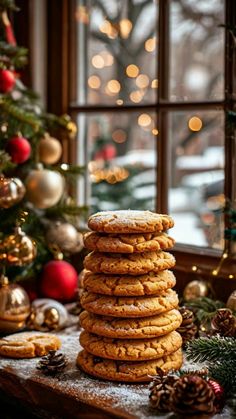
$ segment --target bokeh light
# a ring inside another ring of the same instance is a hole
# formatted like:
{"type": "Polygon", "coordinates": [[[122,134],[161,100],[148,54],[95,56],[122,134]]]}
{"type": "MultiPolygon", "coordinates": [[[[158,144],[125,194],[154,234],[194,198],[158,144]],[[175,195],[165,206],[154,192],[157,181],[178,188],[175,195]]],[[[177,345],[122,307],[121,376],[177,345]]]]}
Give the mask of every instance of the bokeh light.
{"type": "Polygon", "coordinates": [[[96,68],[100,69],[104,67],[105,63],[104,64],[104,59],[101,55],[97,54],[92,57],[92,65],[96,68]]]}
{"type": "Polygon", "coordinates": [[[90,88],[95,89],[99,89],[99,88],[101,85],[101,81],[99,77],[95,75],[93,75],[88,78],[88,84],[90,88]]]}
{"type": "Polygon", "coordinates": [[[156,46],[156,38],[154,37],[155,38],[150,38],[146,40],[145,45],[145,50],[148,52],[153,52],[155,50],[156,46]]]}
{"type": "Polygon", "coordinates": [[[196,132],[201,130],[202,126],[202,121],[199,117],[193,116],[195,117],[191,117],[188,122],[188,126],[191,131],[196,131],[196,132]]]}
{"type": "Polygon", "coordinates": [[[135,64],[131,64],[126,67],[126,73],[128,77],[134,78],[138,76],[139,72],[139,68],[135,64]]]}
{"type": "Polygon", "coordinates": [[[143,127],[147,127],[151,124],[152,120],[152,119],[149,114],[144,113],[140,115],[139,114],[138,120],[138,124],[143,127]]]}

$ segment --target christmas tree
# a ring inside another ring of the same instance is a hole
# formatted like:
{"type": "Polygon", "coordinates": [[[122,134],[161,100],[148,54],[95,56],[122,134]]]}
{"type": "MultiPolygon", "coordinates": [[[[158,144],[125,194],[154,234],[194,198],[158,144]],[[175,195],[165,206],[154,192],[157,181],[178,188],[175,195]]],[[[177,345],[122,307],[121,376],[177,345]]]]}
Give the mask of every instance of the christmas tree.
{"type": "Polygon", "coordinates": [[[40,291],[39,295],[67,301],[74,297],[77,284],[77,273],[70,262],[71,256],[82,251],[82,234],[78,231],[79,225],[79,217],[86,209],[77,206],[71,192],[74,188],[76,176],[83,174],[83,168],[66,164],[61,162],[63,149],[60,141],[56,138],[75,137],[77,128],[75,124],[67,114],[60,117],[47,113],[40,107],[37,95],[24,85],[21,80],[21,70],[27,63],[27,50],[17,45],[9,17],[17,9],[13,0],[0,0],[0,185],[0,264],[2,275],[8,278],[10,282],[21,281],[34,281],[40,291]],[[61,260],[63,255],[65,260],[61,260]]]}

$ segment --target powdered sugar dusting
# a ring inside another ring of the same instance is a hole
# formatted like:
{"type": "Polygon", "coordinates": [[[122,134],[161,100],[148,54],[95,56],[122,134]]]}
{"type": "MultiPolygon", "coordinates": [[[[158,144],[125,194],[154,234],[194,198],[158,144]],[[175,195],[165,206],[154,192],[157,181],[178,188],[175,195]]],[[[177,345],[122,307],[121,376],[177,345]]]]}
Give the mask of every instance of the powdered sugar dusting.
{"type": "MultiPolygon", "coordinates": [[[[61,351],[68,357],[69,361],[68,365],[64,371],[54,378],[43,375],[42,372],[36,369],[39,358],[18,360],[3,358],[0,359],[0,370],[4,369],[9,372],[16,374],[23,386],[27,379],[36,382],[60,392],[77,400],[108,411],[112,408],[118,417],[131,417],[139,419],[149,419],[157,417],[157,412],[149,406],[149,384],[124,384],[105,381],[87,376],[76,367],[76,359],[78,352],[82,349],[79,343],[79,331],[73,330],[62,331],[59,335],[62,341],[62,346],[61,351]]],[[[225,419],[231,417],[229,408],[227,408],[220,414],[214,416],[218,419],[225,419]]],[[[161,418],[169,418],[171,415],[162,415],[161,418]]]]}

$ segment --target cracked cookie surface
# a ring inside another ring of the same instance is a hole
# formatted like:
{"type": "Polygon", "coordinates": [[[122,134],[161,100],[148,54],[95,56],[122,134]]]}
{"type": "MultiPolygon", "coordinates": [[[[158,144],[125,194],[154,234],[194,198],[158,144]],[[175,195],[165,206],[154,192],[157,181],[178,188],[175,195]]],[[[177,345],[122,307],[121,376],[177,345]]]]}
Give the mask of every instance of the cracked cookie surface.
{"type": "Polygon", "coordinates": [[[89,270],[95,273],[118,274],[140,275],[145,274],[149,272],[159,272],[159,271],[171,268],[175,266],[175,259],[173,255],[167,252],[161,251],[157,252],[151,252],[127,254],[112,253],[110,254],[106,253],[92,252],[87,255],[84,260],[84,265],[85,269],[89,270]]]}
{"type": "Polygon", "coordinates": [[[141,361],[161,358],[163,356],[168,355],[178,350],[182,345],[182,340],[181,336],[178,332],[174,331],[164,336],[158,338],[133,340],[131,339],[115,339],[103,337],[83,331],[80,336],[80,343],[83,348],[92,355],[114,360],[127,361],[141,361]]]}
{"type": "Polygon", "coordinates": [[[84,235],[84,244],[87,249],[100,252],[125,253],[139,253],[151,251],[156,251],[168,249],[172,248],[176,241],[165,233],[153,233],[131,234],[110,234],[91,232],[89,232],[84,235]]]}
{"type": "Polygon", "coordinates": [[[117,318],[97,315],[84,311],[80,315],[80,325],[87,331],[104,337],[124,339],[133,339],[152,338],[161,336],[167,334],[172,331],[177,329],[182,324],[182,317],[179,311],[175,309],[162,313],[162,314],[150,317],[130,318],[117,318]]]}
{"type": "Polygon", "coordinates": [[[81,296],[81,304],[83,308],[90,312],[101,315],[119,317],[143,317],[156,315],[170,310],[178,306],[178,297],[175,291],[171,290],[167,290],[163,295],[156,297],[124,297],[106,296],[84,291],[81,296]]]}
{"type": "Polygon", "coordinates": [[[96,274],[85,270],[83,277],[83,287],[88,291],[100,294],[119,296],[134,296],[155,295],[175,286],[176,282],[175,276],[171,271],[165,270],[157,273],[149,272],[148,274],[136,276],[120,275],[96,274]]]}
{"type": "Polygon", "coordinates": [[[126,210],[121,210],[119,211],[109,211],[99,212],[90,216],[88,222],[88,226],[91,230],[99,232],[124,234],[131,233],[148,233],[165,231],[174,226],[174,222],[171,216],[163,214],[159,214],[148,211],[126,210]]]}
{"type": "Polygon", "coordinates": [[[135,362],[129,361],[118,361],[110,360],[98,357],[95,357],[84,350],[79,353],[76,361],[77,365],[86,373],[99,378],[112,381],[129,382],[148,382],[152,381],[152,376],[156,375],[157,367],[161,368],[166,372],[179,369],[182,364],[182,352],[180,348],[179,350],[156,360],[135,362]]]}
{"type": "Polygon", "coordinates": [[[5,357],[14,358],[31,358],[45,355],[51,350],[58,350],[61,346],[61,342],[59,338],[55,335],[51,334],[32,332],[22,332],[5,337],[0,340],[0,355],[5,357]]]}

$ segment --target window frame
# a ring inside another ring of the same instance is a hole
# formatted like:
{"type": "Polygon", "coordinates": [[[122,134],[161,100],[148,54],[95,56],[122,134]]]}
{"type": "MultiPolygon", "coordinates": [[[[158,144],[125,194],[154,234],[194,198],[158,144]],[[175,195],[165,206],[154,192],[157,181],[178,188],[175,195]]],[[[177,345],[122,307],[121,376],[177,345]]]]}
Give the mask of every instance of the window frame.
{"type": "MultiPolygon", "coordinates": [[[[162,174],[168,165],[168,157],[169,141],[167,120],[169,111],[214,110],[223,110],[225,115],[230,111],[235,110],[236,100],[234,93],[235,83],[236,55],[233,36],[228,28],[236,26],[236,4],[234,0],[225,0],[225,40],[224,61],[225,83],[224,87],[225,93],[224,99],[215,101],[171,102],[168,98],[168,78],[165,73],[169,67],[169,16],[170,4],[169,0],[159,0],[159,15],[157,23],[157,29],[159,38],[158,63],[159,94],[155,104],[129,104],[120,106],[116,105],[111,106],[103,105],[79,105],[75,102],[76,82],[75,78],[76,72],[76,25],[74,14],[76,0],[58,0],[62,3],[64,12],[58,24],[63,35],[61,43],[65,47],[66,53],[63,60],[57,60],[63,63],[63,80],[68,76],[69,83],[64,85],[62,78],[58,81],[63,91],[61,103],[62,112],[68,112],[74,120],[80,114],[119,112],[151,111],[156,113],[159,132],[159,141],[157,141],[158,165],[156,184],[158,192],[156,202],[156,212],[166,213],[168,209],[168,176],[163,177],[162,174]]],[[[196,262],[201,264],[201,273],[210,273],[219,261],[222,252],[217,250],[182,244],[177,243],[174,250],[177,260],[177,269],[188,273],[196,262]]],[[[233,178],[233,168],[236,164],[236,150],[234,130],[232,124],[228,124],[226,117],[224,129],[225,133],[225,180],[224,187],[225,197],[232,202],[236,199],[235,182],[233,178]]],[[[67,157],[70,162],[75,163],[75,153],[76,143],[68,145],[67,157]]],[[[54,8],[58,9],[58,1],[52,0],[48,2],[52,14],[54,8]]],[[[225,216],[225,227],[227,228],[229,220],[225,216]]],[[[55,71],[56,66],[54,53],[54,60],[53,67],[55,71]]],[[[233,254],[229,259],[233,261],[233,254]]],[[[57,98],[57,110],[59,103],[57,98]]],[[[224,268],[221,273],[224,275],[224,268]]]]}

